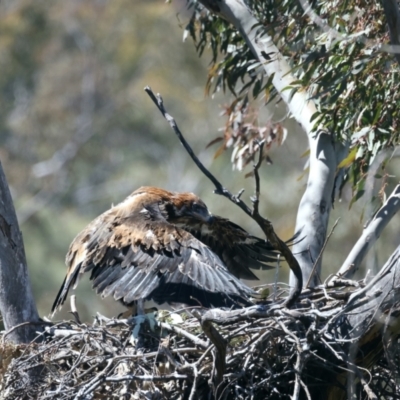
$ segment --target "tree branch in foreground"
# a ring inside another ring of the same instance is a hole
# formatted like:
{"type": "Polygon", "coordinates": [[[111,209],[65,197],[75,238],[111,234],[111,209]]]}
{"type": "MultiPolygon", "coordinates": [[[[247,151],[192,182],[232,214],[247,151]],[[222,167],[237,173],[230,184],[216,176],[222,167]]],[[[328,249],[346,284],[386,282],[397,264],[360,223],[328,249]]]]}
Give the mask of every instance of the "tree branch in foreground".
{"type": "Polygon", "coordinates": [[[11,196],[3,169],[0,163],[0,278],[0,309],[6,331],[20,324],[20,327],[11,331],[8,335],[8,340],[14,343],[29,343],[37,336],[36,331],[43,330],[38,325],[40,321],[31,288],[27,267],[23,242],[11,196]]]}
{"type": "Polygon", "coordinates": [[[146,87],[145,90],[158,108],[166,120],[167,120],[182,144],[200,170],[211,180],[215,187],[214,193],[221,195],[227,198],[239,207],[258,224],[263,231],[266,237],[271,243],[275,250],[279,251],[285,258],[296,279],[295,285],[283,305],[289,308],[293,305],[301,292],[302,286],[302,273],[299,265],[296,259],[284,241],[277,236],[270,221],[262,217],[258,212],[258,205],[259,183],[258,173],[259,163],[255,166],[256,186],[256,195],[254,201],[255,206],[252,211],[240,198],[240,196],[235,196],[220,183],[204,166],[195,154],[183,136],[176,123],[173,117],[169,115],[165,109],[162,99],[160,95],[155,96],[150,87],[146,87]]]}
{"type": "Polygon", "coordinates": [[[378,211],[370,223],[365,227],[361,236],[356,243],[340,269],[336,275],[341,278],[351,278],[358,269],[362,261],[367,253],[380,236],[383,230],[393,217],[400,209],[400,183],[395,188],[382,207],[378,211]]]}

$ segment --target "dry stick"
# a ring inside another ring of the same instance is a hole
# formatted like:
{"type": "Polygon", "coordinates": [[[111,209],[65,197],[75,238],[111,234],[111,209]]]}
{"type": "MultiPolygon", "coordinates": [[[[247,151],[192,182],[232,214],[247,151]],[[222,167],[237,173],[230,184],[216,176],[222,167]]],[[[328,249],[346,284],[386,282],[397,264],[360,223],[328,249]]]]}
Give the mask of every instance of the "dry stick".
{"type": "MultiPolygon", "coordinates": [[[[163,328],[169,331],[173,332],[190,340],[196,345],[204,349],[208,349],[209,343],[205,341],[175,325],[171,325],[168,323],[163,322],[159,322],[159,325],[163,328]]],[[[116,326],[120,325],[129,326],[129,319],[121,319],[117,320],[110,320],[107,324],[106,326],[116,326]]]]}
{"type": "Polygon", "coordinates": [[[364,378],[361,378],[361,384],[362,384],[364,389],[367,394],[368,398],[371,400],[378,400],[378,399],[377,395],[373,392],[369,385],[364,378]]]}
{"type": "Polygon", "coordinates": [[[194,400],[196,397],[196,393],[198,377],[198,373],[196,365],[194,365],[196,364],[192,365],[194,380],[193,378],[193,382],[189,398],[188,400],[194,400]]]}
{"type": "Polygon", "coordinates": [[[205,320],[201,319],[201,325],[204,332],[209,338],[214,345],[216,349],[215,367],[216,369],[216,381],[215,383],[216,391],[216,395],[219,384],[223,381],[223,375],[225,371],[226,363],[226,352],[227,342],[211,323],[210,321],[205,320]]]}
{"type": "Polygon", "coordinates": [[[178,380],[186,380],[188,379],[188,375],[184,375],[173,373],[174,374],[156,376],[152,375],[136,375],[130,374],[122,376],[119,376],[107,377],[103,380],[106,382],[119,382],[128,380],[129,381],[135,380],[142,381],[167,381],[175,379],[178,380]]]}
{"type": "Polygon", "coordinates": [[[300,383],[303,388],[303,389],[305,392],[308,400],[312,400],[309,390],[306,384],[299,378],[300,383]]]}
{"type": "Polygon", "coordinates": [[[297,349],[297,358],[295,366],[295,382],[293,394],[292,399],[294,400],[298,400],[300,391],[301,381],[301,375],[304,365],[303,352],[299,338],[292,332],[288,329],[282,321],[276,320],[276,321],[280,326],[283,331],[284,332],[293,339],[296,345],[297,349]]]}
{"type": "MultiPolygon", "coordinates": [[[[301,292],[303,281],[301,268],[286,243],[279,238],[274,231],[271,222],[260,215],[258,211],[259,181],[258,170],[261,164],[260,160],[254,167],[254,171],[256,178],[256,194],[253,200],[253,211],[248,207],[246,203],[239,199],[243,191],[235,196],[220,183],[201,162],[195,154],[183,136],[173,117],[166,112],[161,95],[155,95],[149,86],[144,89],[167,121],[194,162],[204,175],[209,178],[215,187],[214,193],[225,197],[238,206],[259,225],[263,232],[274,248],[282,254],[285,258],[296,279],[296,285],[292,289],[285,301],[283,305],[289,308],[294,304],[301,292]]],[[[262,146],[260,146],[260,157],[261,159],[262,146]]]]}
{"type": "Polygon", "coordinates": [[[165,329],[172,332],[185,337],[190,340],[195,344],[204,349],[206,349],[209,347],[209,343],[206,342],[192,334],[174,325],[171,325],[167,323],[161,322],[160,321],[160,326],[165,329]]]}
{"type": "Polygon", "coordinates": [[[103,371],[99,373],[92,379],[83,386],[78,392],[74,399],[74,400],[78,400],[85,397],[86,396],[92,392],[99,386],[103,383],[104,380],[107,375],[115,366],[113,365],[114,359],[110,359],[109,361],[108,359],[107,365],[103,370],[103,371]]]}
{"type": "Polygon", "coordinates": [[[227,342],[222,336],[215,328],[210,320],[209,321],[205,315],[202,316],[197,310],[193,310],[193,315],[198,318],[201,324],[203,331],[213,344],[216,350],[216,353],[213,371],[216,370],[215,383],[215,389],[214,394],[217,399],[217,395],[219,386],[222,382],[226,366],[226,352],[227,342]]]}
{"type": "Polygon", "coordinates": [[[14,326],[8,330],[3,334],[2,340],[1,342],[3,346],[5,341],[6,336],[10,334],[14,331],[21,327],[29,325],[40,326],[44,325],[51,326],[55,324],[53,322],[41,321],[28,321],[14,326]]]}
{"type": "Polygon", "coordinates": [[[213,345],[210,345],[203,353],[200,357],[194,364],[195,366],[200,365],[203,360],[206,357],[213,347],[213,345]]]}
{"type": "Polygon", "coordinates": [[[308,288],[311,281],[315,272],[319,261],[331,236],[333,233],[340,219],[339,217],[335,222],[323,245],[319,254],[318,255],[317,259],[315,261],[311,272],[305,287],[305,289],[308,288]]]}

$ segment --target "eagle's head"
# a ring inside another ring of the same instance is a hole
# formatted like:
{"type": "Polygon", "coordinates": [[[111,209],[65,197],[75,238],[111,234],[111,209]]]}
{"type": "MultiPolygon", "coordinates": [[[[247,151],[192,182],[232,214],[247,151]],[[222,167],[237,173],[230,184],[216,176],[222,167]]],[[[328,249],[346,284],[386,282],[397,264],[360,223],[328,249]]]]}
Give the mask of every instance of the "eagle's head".
{"type": "Polygon", "coordinates": [[[199,197],[192,193],[174,193],[171,197],[170,207],[168,207],[169,221],[179,225],[189,223],[205,223],[209,224],[213,222],[213,215],[208,210],[206,205],[199,197]]]}
{"type": "Polygon", "coordinates": [[[152,187],[141,187],[131,194],[126,201],[128,202],[133,201],[135,205],[137,200],[143,209],[149,210],[151,209],[161,211],[164,216],[169,222],[179,226],[202,224],[211,224],[215,218],[209,212],[207,206],[199,197],[192,193],[182,193],[170,192],[163,189],[152,187]],[[154,208],[155,204],[158,207],[154,208]]]}

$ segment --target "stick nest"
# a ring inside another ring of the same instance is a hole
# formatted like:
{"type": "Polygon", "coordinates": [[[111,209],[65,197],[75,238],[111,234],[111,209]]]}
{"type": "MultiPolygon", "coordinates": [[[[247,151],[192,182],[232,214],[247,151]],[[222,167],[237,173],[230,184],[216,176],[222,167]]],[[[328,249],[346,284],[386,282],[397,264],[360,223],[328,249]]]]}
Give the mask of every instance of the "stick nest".
{"type": "Polygon", "coordinates": [[[293,310],[268,306],[253,307],[259,314],[264,312],[265,316],[241,316],[232,322],[213,325],[222,338],[226,353],[222,378],[218,380],[218,351],[203,329],[201,319],[181,314],[183,320],[174,325],[169,317],[160,313],[156,329],[152,330],[146,322],[141,329],[141,350],[131,344],[132,325],[127,320],[107,319],[98,315],[91,326],[73,321],[64,321],[46,328],[42,342],[16,347],[4,342],[1,347],[2,377],[1,399],[203,399],[207,398],[230,399],[265,399],[312,398],[329,385],[340,388],[340,375],[353,373],[358,399],[373,398],[398,399],[399,388],[394,380],[400,375],[399,348],[397,342],[385,347],[369,371],[367,365],[358,362],[356,353],[352,359],[349,355],[349,343],[336,340],[329,332],[328,326],[332,321],[332,317],[345,303],[353,288],[345,286],[339,288],[305,290],[293,310]]]}

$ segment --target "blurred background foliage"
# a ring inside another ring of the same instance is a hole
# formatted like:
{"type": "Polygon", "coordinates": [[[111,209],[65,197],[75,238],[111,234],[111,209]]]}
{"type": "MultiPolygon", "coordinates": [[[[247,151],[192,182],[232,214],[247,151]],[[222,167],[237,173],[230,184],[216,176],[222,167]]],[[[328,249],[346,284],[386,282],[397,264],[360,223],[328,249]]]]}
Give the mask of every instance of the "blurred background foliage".
{"type": "MultiPolygon", "coordinates": [[[[228,151],[214,160],[215,148],[206,149],[206,145],[221,134],[226,122],[220,115],[232,100],[231,94],[218,92],[210,98],[205,95],[208,71],[207,49],[200,60],[190,39],[182,44],[182,38],[190,17],[183,0],[166,4],[159,0],[55,0],[51,2],[43,0],[3,0],[0,5],[0,156],[12,193],[24,238],[31,280],[40,314],[47,316],[66,271],[64,257],[73,238],[89,221],[142,185],[152,185],[178,191],[194,191],[203,198],[213,213],[228,217],[255,234],[259,234],[258,227],[239,210],[225,200],[212,194],[212,186],[195,167],[164,120],[143,91],[146,84],[163,95],[166,106],[203,162],[233,192],[246,188],[243,199],[248,199],[253,192],[253,180],[244,178],[250,167],[241,172],[233,171],[228,151]]],[[[288,239],[293,233],[298,204],[306,184],[304,169],[307,159],[304,155],[308,147],[305,135],[292,119],[283,123],[289,135],[281,146],[269,150],[274,164],[262,167],[262,197],[261,212],[272,221],[278,233],[288,239]]],[[[325,275],[336,271],[362,230],[362,224],[375,207],[365,197],[348,210],[351,193],[345,192],[341,203],[336,203],[332,215],[332,224],[338,217],[342,217],[325,251],[325,275]]],[[[83,319],[88,320],[98,311],[111,317],[123,309],[110,300],[102,300],[93,293],[86,278],[79,286],[77,293],[78,309],[83,319]]],[[[380,266],[397,245],[399,218],[391,224],[367,261],[369,269],[380,266]]],[[[273,116],[278,120],[287,114],[283,104],[271,104],[266,108],[260,100],[254,105],[263,107],[257,118],[266,123],[273,116]]],[[[285,267],[280,270],[279,281],[287,282],[288,271],[285,267]]],[[[55,318],[68,317],[69,304],[55,318]]],[[[261,275],[262,281],[272,281],[273,273],[261,275]]],[[[389,167],[396,171],[400,165],[395,158],[389,167]]],[[[387,191],[396,180],[390,177],[387,191]]],[[[373,181],[369,183],[372,194],[375,190],[373,181]]]]}

